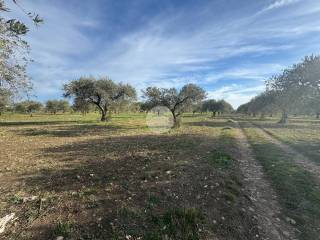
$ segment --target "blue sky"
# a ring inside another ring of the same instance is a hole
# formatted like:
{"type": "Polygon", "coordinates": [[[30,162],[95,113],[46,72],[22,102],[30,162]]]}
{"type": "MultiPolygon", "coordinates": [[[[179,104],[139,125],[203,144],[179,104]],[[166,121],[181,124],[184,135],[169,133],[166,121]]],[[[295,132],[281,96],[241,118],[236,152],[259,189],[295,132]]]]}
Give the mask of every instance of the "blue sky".
{"type": "MultiPolygon", "coordinates": [[[[28,70],[34,84],[34,92],[38,100],[44,101],[55,98],[62,98],[62,85],[81,76],[108,76],[119,82],[130,83],[139,90],[152,85],[163,87],[180,87],[187,83],[197,83],[207,91],[210,98],[225,99],[236,107],[245,102],[258,93],[264,90],[264,80],[310,54],[319,54],[320,46],[320,1],[314,0],[160,0],[25,0],[19,2],[25,9],[39,13],[46,22],[40,27],[34,27],[30,24],[31,30],[27,37],[31,47],[31,56],[34,62],[29,65],[28,70]]],[[[18,7],[11,6],[13,10],[11,14],[28,21],[18,7]]]]}

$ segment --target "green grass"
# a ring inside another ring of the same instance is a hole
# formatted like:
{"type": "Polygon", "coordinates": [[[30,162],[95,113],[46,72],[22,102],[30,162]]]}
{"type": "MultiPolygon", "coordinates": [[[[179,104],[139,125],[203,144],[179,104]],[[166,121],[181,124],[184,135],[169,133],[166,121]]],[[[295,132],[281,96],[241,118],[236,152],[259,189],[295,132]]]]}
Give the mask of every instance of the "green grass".
{"type": "Polygon", "coordinates": [[[190,208],[191,209],[181,208],[172,209],[167,211],[164,215],[160,216],[153,216],[152,221],[157,225],[157,229],[153,231],[146,234],[144,239],[149,240],[175,239],[186,240],[199,240],[201,237],[201,232],[200,228],[203,223],[204,225],[205,218],[203,214],[199,210],[190,208]]]}
{"type": "Polygon", "coordinates": [[[223,169],[229,169],[233,166],[234,162],[234,161],[230,155],[224,152],[218,151],[219,150],[214,150],[210,159],[210,163],[211,163],[213,167],[223,169]]]}
{"type": "Polygon", "coordinates": [[[53,231],[53,237],[56,237],[61,236],[65,238],[69,237],[72,232],[73,228],[73,224],[68,221],[58,221],[53,231]]]}
{"type": "Polygon", "coordinates": [[[263,166],[266,173],[269,177],[280,198],[284,210],[286,215],[295,220],[296,226],[300,232],[299,237],[304,240],[315,239],[319,239],[320,219],[320,186],[314,176],[300,167],[296,165],[290,160],[290,156],[285,153],[277,146],[269,142],[261,136],[258,133],[255,129],[249,128],[245,128],[245,131],[253,148],[254,153],[263,166]]]}

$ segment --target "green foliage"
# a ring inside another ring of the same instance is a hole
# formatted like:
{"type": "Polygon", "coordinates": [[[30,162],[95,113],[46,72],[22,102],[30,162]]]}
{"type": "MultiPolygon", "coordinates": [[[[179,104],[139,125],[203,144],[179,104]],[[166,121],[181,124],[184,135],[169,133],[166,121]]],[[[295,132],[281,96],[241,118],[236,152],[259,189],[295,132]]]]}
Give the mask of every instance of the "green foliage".
{"type": "Polygon", "coordinates": [[[63,112],[64,113],[70,110],[69,102],[64,100],[48,100],[46,103],[46,111],[51,112],[49,113],[55,114],[59,112],[63,112]]]}
{"type": "Polygon", "coordinates": [[[188,84],[184,86],[179,92],[176,88],[164,89],[166,88],[148,87],[144,92],[144,97],[147,99],[145,105],[150,109],[156,106],[164,106],[168,108],[172,113],[176,127],[179,123],[178,118],[184,111],[185,113],[186,108],[196,103],[200,102],[204,99],[206,94],[204,90],[198,86],[194,84],[188,84]]]}
{"type": "Polygon", "coordinates": [[[208,111],[213,113],[213,116],[216,116],[216,113],[230,113],[233,111],[233,107],[229,103],[224,100],[221,100],[217,101],[213,99],[209,99],[209,100],[204,101],[202,105],[202,110],[203,112],[208,111]]]}
{"type": "MultiPolygon", "coordinates": [[[[27,43],[22,37],[28,32],[28,28],[25,23],[21,22],[16,19],[7,19],[3,17],[0,17],[0,49],[1,47],[0,56],[1,61],[0,64],[0,86],[10,89],[14,92],[20,90],[27,91],[31,89],[31,85],[26,73],[26,67],[29,61],[27,57],[29,51],[29,47],[27,43]]],[[[32,19],[33,23],[38,24],[44,21],[36,14],[28,13],[27,15],[32,19]]],[[[0,11],[11,11],[5,5],[5,1],[0,0],[0,11]]],[[[17,0],[11,0],[16,4],[17,4],[17,0]]]]}
{"type": "Polygon", "coordinates": [[[28,100],[29,101],[24,101],[14,104],[14,108],[15,112],[22,113],[27,113],[31,114],[35,112],[40,111],[43,107],[42,103],[36,101],[32,101],[28,100]]]}
{"type": "Polygon", "coordinates": [[[288,113],[299,114],[308,114],[312,113],[316,114],[319,119],[320,115],[320,56],[311,55],[304,58],[303,61],[284,70],[279,74],[272,77],[266,83],[267,91],[254,98],[248,103],[243,105],[238,108],[238,112],[243,113],[250,113],[255,114],[260,113],[263,115],[266,113],[271,113],[279,111],[281,112],[282,116],[280,123],[287,123],[288,113]]]}
{"type": "Polygon", "coordinates": [[[11,102],[11,98],[12,94],[10,90],[0,88],[0,114],[6,110],[11,102]]]}
{"type": "Polygon", "coordinates": [[[128,84],[116,83],[112,80],[108,78],[102,78],[98,79],[91,77],[81,77],[80,79],[72,81],[68,84],[64,84],[64,97],[74,97],[75,102],[82,103],[86,102],[97,106],[101,113],[101,121],[107,121],[106,115],[109,110],[111,106],[115,106],[124,102],[125,101],[129,101],[135,100],[136,96],[136,92],[134,88],[128,84]]]}
{"type": "Polygon", "coordinates": [[[227,169],[232,167],[234,161],[230,155],[220,151],[216,150],[215,150],[212,155],[210,162],[214,167],[218,168],[227,169]]]}
{"type": "Polygon", "coordinates": [[[58,222],[55,227],[53,231],[53,233],[55,237],[59,236],[68,237],[72,232],[72,224],[70,222],[58,221],[58,222]]]}
{"type": "Polygon", "coordinates": [[[14,203],[15,204],[19,204],[23,203],[23,198],[18,195],[15,195],[10,198],[10,202],[14,203]]]}

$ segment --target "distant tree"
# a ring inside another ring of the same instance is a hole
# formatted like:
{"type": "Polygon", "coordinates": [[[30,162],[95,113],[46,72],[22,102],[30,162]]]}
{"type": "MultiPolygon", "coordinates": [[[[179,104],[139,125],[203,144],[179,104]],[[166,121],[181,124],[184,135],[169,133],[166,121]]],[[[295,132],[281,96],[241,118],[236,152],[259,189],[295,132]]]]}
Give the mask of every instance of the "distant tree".
{"type": "Polygon", "coordinates": [[[218,110],[219,110],[218,107],[217,101],[213,99],[209,99],[209,100],[204,101],[202,105],[202,108],[204,112],[210,112],[212,113],[212,117],[215,117],[218,110]]]}
{"type": "Polygon", "coordinates": [[[69,102],[65,100],[59,100],[58,107],[59,110],[57,111],[60,111],[64,113],[70,111],[71,108],[69,102]]]}
{"type": "Polygon", "coordinates": [[[195,115],[195,113],[202,113],[202,107],[203,103],[202,101],[197,103],[192,104],[191,108],[192,110],[193,115],[195,115]]]}
{"type": "MultiPolygon", "coordinates": [[[[26,67],[29,60],[27,56],[29,52],[29,47],[27,42],[23,38],[28,31],[28,27],[23,23],[16,19],[10,19],[0,16],[0,43],[1,47],[0,56],[0,87],[4,87],[12,90],[12,93],[16,92],[19,88],[25,90],[30,89],[31,86],[26,73],[26,67]]],[[[36,24],[42,23],[43,21],[37,14],[31,13],[27,13],[31,20],[36,24]]],[[[11,10],[6,7],[4,0],[0,0],[0,12],[7,12],[11,10]]],[[[11,1],[17,4],[16,0],[11,1]]]]}
{"type": "Polygon", "coordinates": [[[64,97],[73,97],[78,100],[80,99],[87,102],[95,105],[99,108],[101,115],[101,121],[107,121],[107,114],[109,110],[110,106],[121,99],[130,101],[136,98],[136,91],[132,86],[119,83],[120,84],[116,83],[108,78],[104,78],[96,79],[92,77],[87,78],[82,76],[80,79],[72,81],[68,84],[64,85],[64,97]]]}
{"type": "Polygon", "coordinates": [[[227,102],[224,100],[219,100],[218,102],[217,100],[218,112],[223,113],[232,113],[234,110],[231,104],[227,102]]]}
{"type": "Polygon", "coordinates": [[[236,111],[237,113],[244,114],[249,114],[249,102],[244,104],[243,104],[238,107],[236,111]]]}
{"type": "Polygon", "coordinates": [[[87,102],[87,101],[80,99],[75,99],[73,104],[72,107],[73,111],[80,112],[84,115],[90,112],[91,108],[92,110],[90,103],[87,102]]]}
{"type": "Polygon", "coordinates": [[[186,107],[201,101],[205,98],[206,95],[204,90],[198,86],[194,84],[188,84],[184,86],[179,92],[176,88],[164,89],[166,88],[148,87],[144,92],[144,96],[147,100],[146,101],[147,106],[151,108],[159,105],[167,107],[171,112],[173,116],[174,124],[174,128],[179,126],[179,118],[181,114],[185,111],[186,107]]]}
{"type": "Polygon", "coordinates": [[[55,113],[61,112],[65,113],[66,111],[70,110],[70,107],[68,101],[62,100],[48,100],[46,103],[46,111],[51,113],[53,114],[57,114],[55,113]]]}
{"type": "Polygon", "coordinates": [[[209,99],[209,100],[203,102],[203,110],[206,111],[212,112],[212,117],[214,117],[218,114],[221,113],[230,113],[234,110],[233,109],[232,105],[225,101],[226,100],[221,100],[217,101],[213,99],[209,99]]]}
{"type": "Polygon", "coordinates": [[[140,112],[148,112],[152,107],[151,105],[150,107],[148,102],[140,102],[138,103],[140,106],[140,112]]]}
{"type": "Polygon", "coordinates": [[[56,114],[57,113],[59,109],[59,105],[58,100],[48,100],[46,103],[46,108],[45,106],[46,111],[52,113],[52,114],[56,114]]]}
{"type": "Polygon", "coordinates": [[[12,92],[7,89],[0,88],[0,115],[6,110],[8,106],[11,102],[12,92]]]}
{"type": "Polygon", "coordinates": [[[34,112],[40,111],[43,107],[42,103],[35,101],[27,101],[25,102],[26,108],[26,112],[30,114],[30,116],[32,116],[34,112]]]}
{"type": "Polygon", "coordinates": [[[134,103],[130,103],[129,106],[129,111],[132,112],[136,113],[141,111],[141,102],[132,102],[134,103]]]}
{"type": "Polygon", "coordinates": [[[18,102],[20,103],[15,103],[14,106],[14,111],[18,113],[26,113],[26,105],[22,102],[18,102]]]}

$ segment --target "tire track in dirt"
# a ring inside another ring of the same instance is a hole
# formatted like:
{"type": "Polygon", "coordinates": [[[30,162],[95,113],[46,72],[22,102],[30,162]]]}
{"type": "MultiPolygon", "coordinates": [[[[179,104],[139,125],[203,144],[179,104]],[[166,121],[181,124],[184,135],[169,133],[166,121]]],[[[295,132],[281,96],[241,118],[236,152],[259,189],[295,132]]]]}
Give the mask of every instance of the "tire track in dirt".
{"type": "Polygon", "coordinates": [[[249,194],[249,197],[256,208],[254,210],[257,216],[257,220],[261,229],[264,234],[264,239],[273,240],[293,240],[297,239],[295,236],[295,229],[290,225],[280,219],[281,209],[280,205],[277,199],[277,195],[264,175],[263,168],[255,158],[247,138],[244,132],[237,121],[235,122],[238,132],[236,138],[239,155],[238,159],[241,170],[244,176],[245,187],[249,194]]]}
{"type": "Polygon", "coordinates": [[[320,181],[320,166],[312,162],[309,158],[302,154],[297,151],[288,145],[277,139],[268,131],[258,124],[250,123],[251,125],[256,127],[266,139],[279,147],[285,152],[291,156],[293,161],[307,171],[311,173],[320,181]]]}

